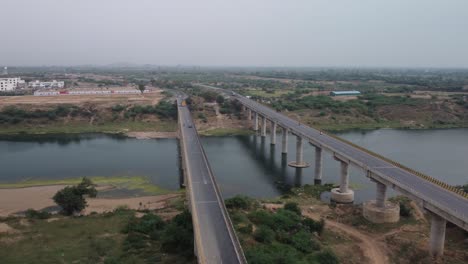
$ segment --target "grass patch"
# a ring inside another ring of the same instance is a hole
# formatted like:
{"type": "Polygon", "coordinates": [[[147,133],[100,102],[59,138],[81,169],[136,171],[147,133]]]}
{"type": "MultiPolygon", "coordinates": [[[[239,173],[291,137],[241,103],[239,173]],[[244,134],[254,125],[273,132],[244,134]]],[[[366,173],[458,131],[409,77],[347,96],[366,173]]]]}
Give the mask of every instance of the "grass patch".
{"type": "MultiPolygon", "coordinates": [[[[168,190],[164,189],[151,183],[147,177],[139,176],[133,176],[106,177],[98,176],[96,177],[88,177],[94,184],[101,185],[112,185],[120,189],[136,190],[140,190],[149,195],[158,195],[170,193],[175,192],[168,190]]],[[[55,185],[75,185],[81,182],[82,178],[71,178],[69,179],[47,180],[27,180],[19,182],[13,183],[0,183],[0,188],[22,188],[38,186],[55,185]]]]}
{"type": "MultiPolygon", "coordinates": [[[[155,222],[156,215],[148,214],[140,219],[135,219],[135,211],[122,209],[110,213],[90,215],[83,217],[60,217],[55,221],[49,222],[45,220],[31,220],[29,226],[19,225],[20,218],[10,219],[8,223],[20,230],[18,233],[1,235],[0,244],[0,258],[2,263],[16,264],[23,263],[149,263],[193,263],[193,257],[169,253],[162,247],[167,241],[144,229],[128,232],[121,232],[130,225],[138,227],[144,227],[155,222]]],[[[175,245],[180,247],[179,241],[168,240],[175,245]]],[[[160,221],[164,225],[173,225],[171,221],[164,223],[160,221]]],[[[179,231],[181,229],[176,226],[173,230],[179,231]]],[[[191,238],[191,232],[186,235],[191,238]]]]}

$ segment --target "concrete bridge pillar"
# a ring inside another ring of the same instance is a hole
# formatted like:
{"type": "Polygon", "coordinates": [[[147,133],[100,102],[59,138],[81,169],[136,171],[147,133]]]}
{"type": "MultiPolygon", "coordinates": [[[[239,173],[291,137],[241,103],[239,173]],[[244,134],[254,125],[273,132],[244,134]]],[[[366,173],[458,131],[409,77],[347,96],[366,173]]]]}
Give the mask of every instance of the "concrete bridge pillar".
{"type": "Polygon", "coordinates": [[[399,203],[394,203],[387,201],[386,196],[387,186],[384,184],[376,181],[376,200],[367,201],[363,205],[363,216],[368,220],[374,223],[394,223],[399,221],[400,211],[399,203]]]}
{"type": "Polygon", "coordinates": [[[285,154],[288,152],[288,136],[289,130],[287,128],[283,127],[282,130],[282,153],[285,154]]]}
{"type": "Polygon", "coordinates": [[[261,136],[264,137],[266,137],[266,119],[263,115],[262,117],[261,132],[261,136]]]}
{"type": "Polygon", "coordinates": [[[247,112],[247,116],[248,120],[251,120],[252,118],[252,113],[251,109],[248,109],[247,112]]]}
{"type": "Polygon", "coordinates": [[[386,185],[379,182],[376,182],[376,206],[382,208],[386,207],[385,206],[386,198],[386,192],[387,188],[386,185]]]}
{"type": "Polygon", "coordinates": [[[276,130],[277,126],[276,122],[272,121],[271,122],[271,129],[270,134],[271,138],[270,142],[271,140],[271,145],[275,145],[276,143],[276,130]]]}
{"type": "Polygon", "coordinates": [[[341,203],[352,203],[354,200],[354,192],[350,189],[349,188],[349,165],[347,162],[339,160],[340,162],[340,174],[341,172],[340,179],[340,186],[339,188],[335,188],[331,190],[331,199],[336,202],[341,203]]]}
{"type": "Polygon", "coordinates": [[[316,147],[315,150],[315,159],[314,180],[314,184],[321,184],[322,180],[322,159],[323,161],[322,154],[322,148],[316,147]]]}
{"type": "Polygon", "coordinates": [[[254,131],[258,131],[259,123],[258,117],[258,113],[256,112],[254,112],[254,131]]]}
{"type": "Polygon", "coordinates": [[[446,220],[438,215],[431,213],[431,222],[430,245],[430,254],[435,258],[439,257],[443,255],[445,238],[446,224],[446,220]]]}
{"type": "Polygon", "coordinates": [[[303,161],[303,140],[301,136],[297,135],[296,136],[296,140],[297,138],[296,145],[296,161],[290,162],[288,165],[292,167],[300,168],[304,168],[309,166],[309,164],[303,161]]]}

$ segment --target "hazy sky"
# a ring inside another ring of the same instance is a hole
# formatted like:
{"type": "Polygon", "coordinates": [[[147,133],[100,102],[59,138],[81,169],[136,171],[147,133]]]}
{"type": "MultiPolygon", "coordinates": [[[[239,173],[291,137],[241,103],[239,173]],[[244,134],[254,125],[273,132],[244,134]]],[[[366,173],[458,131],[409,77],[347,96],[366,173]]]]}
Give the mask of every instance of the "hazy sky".
{"type": "Polygon", "coordinates": [[[108,64],[118,62],[165,65],[258,66],[347,66],[468,67],[468,0],[250,0],[168,0],[164,1],[150,0],[0,0],[0,65],[53,65],[108,64]]]}

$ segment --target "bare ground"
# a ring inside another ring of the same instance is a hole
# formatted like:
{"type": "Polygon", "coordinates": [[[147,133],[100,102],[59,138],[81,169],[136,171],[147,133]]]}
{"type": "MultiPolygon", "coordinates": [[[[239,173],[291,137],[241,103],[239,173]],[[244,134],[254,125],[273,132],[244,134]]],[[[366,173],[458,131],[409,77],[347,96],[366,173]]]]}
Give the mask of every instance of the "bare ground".
{"type": "Polygon", "coordinates": [[[177,137],[177,133],[175,132],[130,132],[126,133],[126,136],[138,139],[148,139],[167,138],[175,138],[177,137]]]}
{"type": "MultiPolygon", "coordinates": [[[[50,186],[41,186],[24,188],[0,189],[0,216],[3,217],[30,209],[39,210],[48,207],[56,205],[52,199],[53,195],[59,190],[65,187],[65,185],[52,185],[50,186]]],[[[99,213],[113,210],[120,206],[125,206],[131,209],[147,209],[152,210],[164,208],[167,200],[180,196],[180,194],[168,194],[164,195],[139,197],[123,198],[87,198],[88,206],[83,212],[84,214],[88,214],[92,212],[97,212],[99,213]]],[[[109,187],[104,186],[100,189],[109,187]]]]}
{"type": "Polygon", "coordinates": [[[158,89],[154,89],[152,92],[143,94],[121,94],[99,95],[71,95],[49,96],[34,96],[30,95],[22,96],[6,96],[0,97],[0,108],[12,105],[22,105],[41,106],[48,105],[71,104],[79,105],[92,103],[97,105],[110,106],[117,104],[128,104],[132,103],[145,104],[157,104],[164,96],[161,94],[162,90],[158,89]]]}

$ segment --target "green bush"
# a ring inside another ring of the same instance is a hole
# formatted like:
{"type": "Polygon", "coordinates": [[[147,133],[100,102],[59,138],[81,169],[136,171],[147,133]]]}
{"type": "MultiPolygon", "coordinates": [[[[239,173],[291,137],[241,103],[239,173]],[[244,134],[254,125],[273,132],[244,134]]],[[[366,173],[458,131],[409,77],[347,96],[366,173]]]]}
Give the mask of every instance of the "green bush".
{"type": "Polygon", "coordinates": [[[326,249],[322,251],[314,254],[311,258],[308,259],[310,263],[330,264],[339,264],[339,260],[335,253],[331,250],[330,249],[326,249]]]}
{"type": "Polygon", "coordinates": [[[52,215],[48,212],[44,211],[38,211],[33,209],[29,209],[25,211],[25,216],[30,219],[47,219],[52,215]]]}
{"type": "Polygon", "coordinates": [[[274,239],[275,235],[274,231],[270,228],[266,226],[262,225],[257,228],[253,234],[254,239],[259,242],[264,243],[271,243],[274,239]]]}
{"type": "Polygon", "coordinates": [[[81,183],[75,186],[68,186],[61,190],[56,193],[53,197],[54,202],[62,208],[62,212],[66,215],[71,215],[76,212],[81,212],[87,205],[84,195],[89,195],[90,197],[94,197],[97,195],[97,191],[91,181],[87,178],[83,178],[81,183]]]}
{"type": "Polygon", "coordinates": [[[293,202],[289,202],[284,205],[284,209],[295,213],[299,215],[302,215],[301,210],[297,203],[293,202]]]}
{"type": "Polygon", "coordinates": [[[161,240],[161,248],[166,252],[171,253],[175,253],[183,255],[189,257],[193,256],[193,250],[194,240],[192,223],[192,219],[190,214],[187,210],[182,213],[178,215],[166,226],[161,235],[160,242],[161,240]]]}
{"type": "Polygon", "coordinates": [[[319,243],[318,243],[312,239],[312,235],[309,233],[305,231],[300,231],[298,232],[292,236],[291,241],[292,246],[298,250],[305,253],[310,253],[312,252],[320,249],[320,247],[319,243]]]}
{"type": "Polygon", "coordinates": [[[257,210],[252,212],[247,215],[248,219],[253,223],[257,225],[265,225],[270,227],[274,225],[274,215],[271,213],[267,211],[263,210],[257,210]]]}
{"type": "Polygon", "coordinates": [[[248,224],[246,225],[242,225],[237,228],[238,231],[245,234],[251,234],[253,231],[253,226],[252,224],[248,224]]]}
{"type": "Polygon", "coordinates": [[[315,220],[308,218],[306,218],[302,220],[302,224],[305,229],[312,233],[312,232],[316,232],[320,235],[321,235],[324,229],[325,222],[322,218],[320,221],[313,221],[315,220]]]}
{"type": "Polygon", "coordinates": [[[282,264],[297,263],[301,263],[301,257],[298,251],[292,247],[287,245],[272,243],[274,244],[268,245],[262,245],[247,249],[245,254],[249,264],[266,264],[277,263],[282,264]]]}
{"type": "Polygon", "coordinates": [[[240,195],[237,195],[233,197],[225,200],[225,204],[227,208],[232,209],[242,209],[246,210],[250,209],[253,203],[253,199],[249,197],[240,195]]]}
{"type": "Polygon", "coordinates": [[[112,106],[112,108],[111,108],[113,112],[120,112],[124,110],[125,110],[126,106],[124,105],[117,104],[117,105],[112,106]]]}

